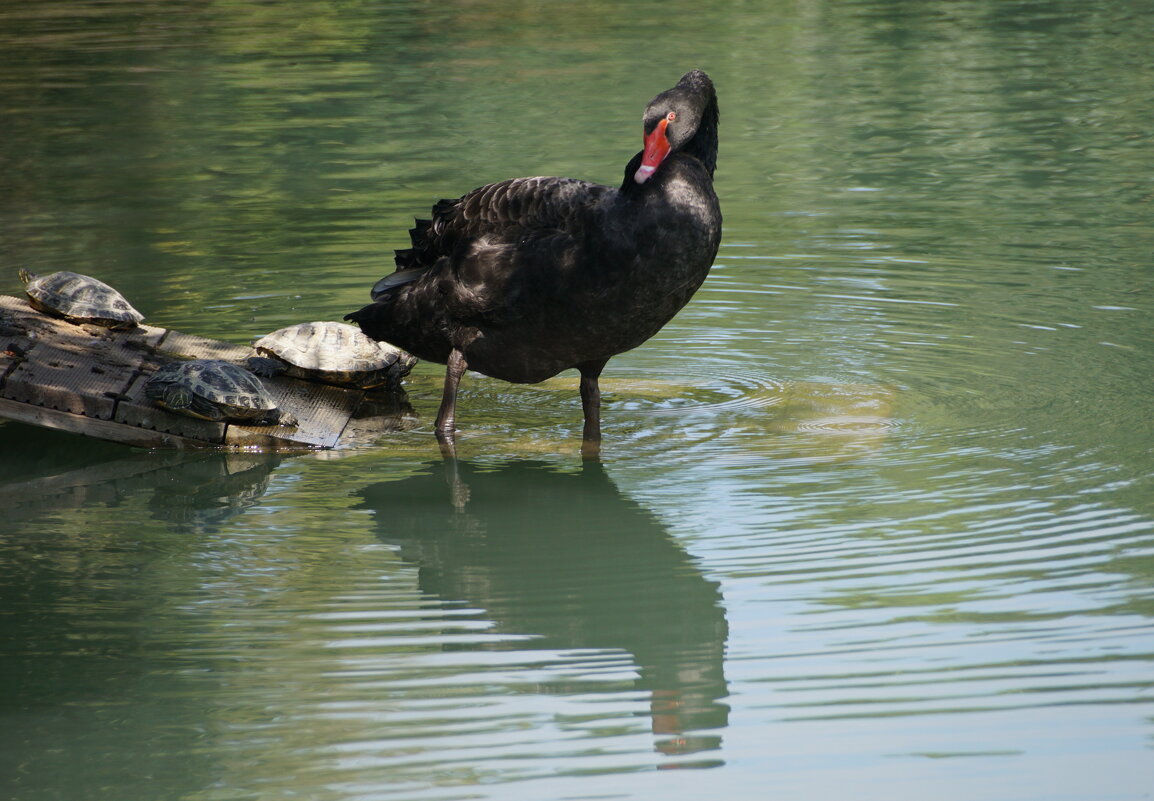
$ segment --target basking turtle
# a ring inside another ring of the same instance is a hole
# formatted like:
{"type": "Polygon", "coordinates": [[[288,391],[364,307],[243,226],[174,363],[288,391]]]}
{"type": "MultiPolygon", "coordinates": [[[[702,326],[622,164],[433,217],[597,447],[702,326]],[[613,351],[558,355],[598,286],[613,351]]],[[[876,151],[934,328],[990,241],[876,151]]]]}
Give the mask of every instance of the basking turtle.
{"type": "Polygon", "coordinates": [[[77,323],[92,323],[116,330],[131,329],[145,319],[117,290],[93,277],[69,271],[60,271],[44,276],[39,276],[26,270],[19,270],[19,277],[26,285],[26,290],[32,306],[37,310],[77,323]]]}
{"type": "Polygon", "coordinates": [[[295,419],[289,414],[281,411],[260,381],[243,367],[223,360],[201,359],[184,362],[172,362],[159,368],[145,386],[145,395],[157,405],[171,411],[193,417],[215,421],[237,421],[257,425],[295,425],[295,419]]]}
{"type": "Polygon", "coordinates": [[[249,368],[260,375],[270,376],[281,372],[296,377],[326,383],[363,389],[371,389],[384,386],[394,389],[399,388],[401,380],[417,362],[416,357],[387,343],[374,341],[354,326],[335,322],[311,322],[284,327],[259,339],[253,344],[257,354],[248,360],[249,368]]]}

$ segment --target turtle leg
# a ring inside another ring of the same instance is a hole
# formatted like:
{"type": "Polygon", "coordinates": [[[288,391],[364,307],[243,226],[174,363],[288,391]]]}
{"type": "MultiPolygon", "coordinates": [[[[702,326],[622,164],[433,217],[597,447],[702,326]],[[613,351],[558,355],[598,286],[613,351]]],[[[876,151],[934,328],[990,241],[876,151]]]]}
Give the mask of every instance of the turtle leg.
{"type": "Polygon", "coordinates": [[[285,364],[278,360],[267,357],[257,356],[251,356],[246,360],[245,365],[249,371],[259,376],[271,378],[285,371],[285,364]]]}
{"type": "Polygon", "coordinates": [[[165,389],[160,402],[166,409],[190,416],[215,422],[224,421],[224,413],[214,404],[203,402],[185,387],[174,385],[170,385],[165,389]]]}
{"type": "Polygon", "coordinates": [[[267,425],[279,425],[285,427],[295,428],[299,426],[299,421],[296,416],[282,409],[276,409],[266,415],[267,425]]]}
{"type": "Polygon", "coordinates": [[[225,413],[220,407],[197,396],[185,388],[175,388],[182,396],[179,401],[181,409],[187,414],[214,422],[221,422],[225,420],[225,413]]]}
{"type": "Polygon", "coordinates": [[[194,415],[213,422],[223,422],[227,419],[224,411],[213,404],[209,403],[192,403],[188,408],[194,415]]]}

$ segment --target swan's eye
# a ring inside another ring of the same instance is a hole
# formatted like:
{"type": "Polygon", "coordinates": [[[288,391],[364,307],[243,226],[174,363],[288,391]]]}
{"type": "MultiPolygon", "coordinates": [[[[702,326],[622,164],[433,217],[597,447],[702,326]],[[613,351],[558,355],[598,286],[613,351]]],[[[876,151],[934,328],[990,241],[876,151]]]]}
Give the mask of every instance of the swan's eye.
{"type": "Polygon", "coordinates": [[[669,111],[666,116],[667,122],[672,122],[676,120],[677,116],[676,111],[669,111]]]}

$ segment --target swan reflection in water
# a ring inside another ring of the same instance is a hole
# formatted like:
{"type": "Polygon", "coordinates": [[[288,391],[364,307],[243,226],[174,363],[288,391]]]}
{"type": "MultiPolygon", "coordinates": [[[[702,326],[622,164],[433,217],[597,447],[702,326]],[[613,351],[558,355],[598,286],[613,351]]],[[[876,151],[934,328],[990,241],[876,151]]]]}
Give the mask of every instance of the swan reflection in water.
{"type": "MultiPolygon", "coordinates": [[[[547,649],[619,649],[632,655],[638,675],[635,686],[649,692],[651,725],[659,752],[685,754],[718,749],[728,717],[727,688],[723,670],[727,625],[718,584],[705,578],[696,564],[652,514],[619,492],[598,461],[587,461],[578,472],[564,472],[544,463],[520,461],[493,467],[449,460],[429,465],[428,473],[364,488],[361,507],[372,509],[382,539],[399,547],[401,556],[418,567],[420,589],[446,602],[461,601],[484,609],[498,631],[536,637],[517,646],[547,649]]],[[[710,766],[713,762],[669,766],[710,766]]]]}

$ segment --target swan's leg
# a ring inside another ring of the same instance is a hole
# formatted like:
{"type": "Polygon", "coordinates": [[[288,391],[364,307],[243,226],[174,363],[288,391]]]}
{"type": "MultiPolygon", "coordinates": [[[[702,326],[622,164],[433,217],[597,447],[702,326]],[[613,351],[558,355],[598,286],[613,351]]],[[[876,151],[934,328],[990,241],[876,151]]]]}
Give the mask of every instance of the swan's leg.
{"type": "Polygon", "coordinates": [[[467,368],[467,364],[463,352],[459,349],[454,347],[451,351],[448,359],[442,399],[435,425],[437,437],[442,440],[452,437],[455,431],[455,409],[457,393],[460,380],[467,368]]]}
{"type": "Polygon", "coordinates": [[[584,419],[582,454],[587,457],[599,455],[601,442],[600,417],[601,397],[599,387],[599,377],[608,360],[602,360],[595,362],[588,362],[577,366],[581,373],[580,388],[584,419]]]}

